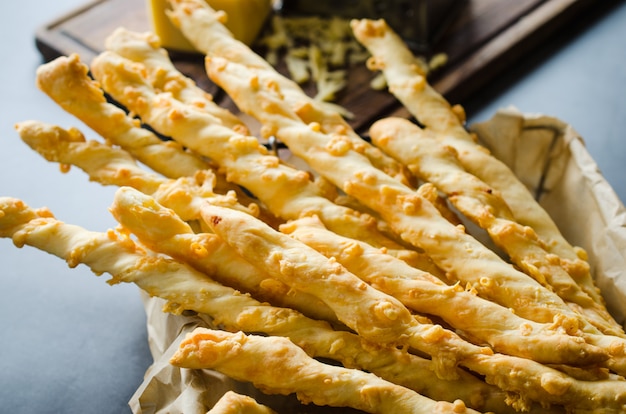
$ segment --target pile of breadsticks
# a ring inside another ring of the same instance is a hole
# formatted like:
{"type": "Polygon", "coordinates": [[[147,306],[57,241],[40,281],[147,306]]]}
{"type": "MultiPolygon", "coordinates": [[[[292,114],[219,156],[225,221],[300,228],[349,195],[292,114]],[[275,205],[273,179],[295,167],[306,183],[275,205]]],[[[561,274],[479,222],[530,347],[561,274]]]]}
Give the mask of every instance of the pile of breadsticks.
{"type": "MultiPolygon", "coordinates": [[[[411,52],[383,21],[352,21],[354,37],[372,54],[367,66],[383,73],[389,90],[420,122],[397,118],[378,119],[370,128],[371,144],[356,134],[339,114],[304,94],[300,87],[231,35],[222,23],[225,16],[200,0],[171,0],[169,17],[205,57],[207,74],[241,109],[262,125],[257,138],[237,116],[221,107],[175,68],[154,34],[117,29],[106,41],[106,50],[87,65],[76,55],[61,57],[38,68],[37,84],[48,96],[103,137],[104,141],[87,140],[80,131],[34,121],[19,122],[15,127],[23,141],[49,161],[81,168],[97,183],[119,186],[110,210],[120,226],[102,234],[56,220],[46,208],[32,208],[15,198],[0,198],[0,235],[11,238],[18,247],[30,245],[65,259],[72,266],[85,263],[97,274],[110,273],[110,283],[131,282],[152,296],[166,300],[166,312],[196,311],[212,322],[189,333],[170,362],[183,369],[210,369],[252,384],[267,394],[295,394],[302,403],[351,408],[372,413],[416,413],[527,412],[618,413],[626,411],[626,334],[608,312],[591,275],[584,251],[569,244],[543,209],[509,169],[478,144],[465,128],[462,108],[450,106],[429,84],[411,52]],[[273,136],[308,166],[303,170],[286,163],[260,142],[273,136]],[[470,223],[489,237],[491,247],[472,234],[465,223],[470,223]]],[[[228,392],[210,412],[273,412],[249,398],[228,392]]]]}

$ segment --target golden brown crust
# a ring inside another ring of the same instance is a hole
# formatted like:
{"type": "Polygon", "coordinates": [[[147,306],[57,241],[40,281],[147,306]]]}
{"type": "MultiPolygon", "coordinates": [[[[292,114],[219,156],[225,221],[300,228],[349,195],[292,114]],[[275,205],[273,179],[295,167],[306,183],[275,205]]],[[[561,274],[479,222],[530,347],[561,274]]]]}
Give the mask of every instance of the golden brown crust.
{"type": "MultiPolygon", "coordinates": [[[[383,71],[392,82],[396,83],[396,87],[390,87],[390,91],[400,100],[409,112],[423,123],[428,130],[436,133],[438,140],[456,150],[459,161],[465,169],[501,193],[506,200],[516,221],[522,225],[533,228],[549,251],[561,257],[560,264],[591,298],[600,305],[605,303],[591,276],[585,253],[580,248],[571,246],[561,234],[557,226],[547,213],[537,202],[529,191],[506,165],[491,155],[487,149],[476,143],[472,136],[462,127],[462,118],[455,119],[458,112],[451,107],[440,94],[429,86],[423,74],[415,71],[410,50],[385,22],[363,19],[352,23],[354,33],[358,40],[370,51],[376,64],[373,69],[383,71]]],[[[613,324],[612,329],[616,332],[623,330],[619,325],[613,324]]]]}
{"type": "MultiPolygon", "coordinates": [[[[502,166],[464,130],[462,112],[452,107],[429,86],[408,53],[385,52],[369,62],[374,67],[395,75],[391,90],[422,113],[421,120],[435,138],[414,172],[439,185],[449,198],[445,201],[430,182],[416,189],[407,184],[404,165],[362,140],[325,106],[318,106],[259,57],[220,30],[223,13],[215,13],[201,0],[172,0],[174,19],[208,41],[207,70],[241,107],[261,121],[264,136],[276,135],[316,171],[297,171],[267,152],[233,114],[216,106],[209,96],[176,70],[155,36],[118,30],[107,41],[108,51],[94,61],[94,71],[138,113],[175,137],[169,144],[158,143],[133,119],[104,101],[100,83],[91,80],[76,57],[60,59],[40,70],[38,81],[60,105],[101,129],[102,134],[119,134],[121,150],[109,137],[106,144],[86,140],[80,132],[32,122],[17,124],[20,135],[45,157],[63,166],[77,165],[102,184],[129,185],[153,196],[144,196],[124,186],[112,210],[126,227],[100,234],[57,221],[47,209],[32,210],[17,199],[0,198],[0,236],[11,237],[17,246],[31,245],[66,259],[71,268],[85,262],[97,274],[108,272],[114,277],[108,283],[130,282],[167,301],[164,310],[177,314],[189,309],[199,312],[198,319],[224,330],[267,334],[269,338],[250,337],[255,346],[224,367],[237,375],[251,368],[266,391],[290,392],[294,377],[305,376],[294,391],[323,404],[345,404],[377,412],[398,412],[396,394],[410,413],[422,402],[380,378],[451,403],[424,402],[431,411],[440,408],[466,412],[466,407],[497,412],[524,411],[544,412],[624,413],[626,406],[626,354],[626,340],[601,333],[580,315],[581,303],[568,308],[545,288],[540,289],[465,230],[453,213],[458,210],[482,224],[505,246],[513,240],[526,271],[564,291],[574,283],[561,277],[564,269],[583,286],[570,297],[598,297],[581,251],[561,243],[541,210],[518,214],[527,197],[507,188],[501,191],[507,202],[491,191],[509,183],[517,189],[510,172],[500,177],[490,176],[502,166]],[[276,219],[253,203],[246,207],[238,203],[239,187],[218,185],[221,172],[234,182],[250,184],[283,217],[276,219]],[[276,231],[283,218],[294,221],[281,227],[306,238],[309,225],[317,215],[330,231],[311,242],[327,259],[276,231]],[[397,256],[430,255],[440,279],[406,266],[384,251],[395,247],[397,256]],[[334,374],[310,358],[330,359],[345,365],[341,373],[358,381],[318,383],[334,374]],[[297,365],[294,375],[278,376],[259,371],[258,358],[268,357],[284,372],[297,365]],[[135,161],[140,159],[167,177],[192,170],[175,180],[143,171],[135,161]],[[504,298],[517,314],[482,298],[488,296],[494,302],[504,298]],[[338,188],[354,201],[339,206],[338,188]],[[542,321],[526,323],[520,316],[523,312],[542,321]],[[219,225],[222,236],[201,232],[219,225]],[[536,233],[520,231],[531,222],[537,226],[536,233]],[[203,210],[207,218],[219,217],[221,222],[198,220],[203,210]],[[353,330],[336,322],[335,311],[353,330]],[[548,252],[559,260],[541,262],[548,252]],[[429,315],[411,314],[405,305],[429,315]],[[233,254],[235,244],[247,257],[233,254]],[[265,298],[286,308],[259,302],[265,298]],[[536,250],[523,257],[529,244],[536,250]],[[462,288],[457,279],[471,280],[462,288]],[[459,202],[452,210],[445,202],[459,202]],[[219,165],[217,174],[207,168],[219,165]],[[510,222],[516,231],[505,231],[510,222]],[[318,318],[310,319],[296,309],[318,318]]],[[[399,42],[383,23],[366,28],[378,48],[399,42]]],[[[210,335],[232,346],[225,354],[242,350],[250,338],[216,331],[210,335]]]]}
{"type": "Polygon", "coordinates": [[[196,153],[209,158],[220,165],[220,171],[225,173],[229,181],[236,183],[249,190],[261,200],[274,215],[285,219],[296,218],[307,214],[316,213],[323,219],[326,225],[339,233],[366,240],[375,245],[401,250],[406,250],[377,231],[375,220],[371,217],[332,203],[311,180],[309,173],[287,166],[261,146],[256,138],[243,135],[226,127],[213,116],[172,99],[166,94],[157,93],[141,75],[137,65],[109,52],[105,52],[97,57],[92,64],[93,73],[111,95],[141,117],[143,121],[162,133],[173,138],[196,153]]]}
{"type": "Polygon", "coordinates": [[[222,239],[249,260],[257,264],[275,278],[297,290],[311,294],[324,302],[335,311],[338,319],[364,337],[376,342],[395,344],[406,344],[406,329],[413,319],[407,309],[396,300],[372,288],[337,264],[305,245],[275,230],[251,216],[234,210],[210,205],[206,205],[202,212],[203,219],[222,239]]]}
{"type": "MultiPolygon", "coordinates": [[[[214,316],[216,324],[241,326],[249,331],[269,330],[271,335],[286,327],[292,334],[294,320],[302,321],[300,315],[288,309],[263,306],[251,298],[224,287],[180,264],[161,257],[148,255],[128,239],[110,231],[106,233],[94,233],[54,220],[49,213],[41,214],[31,210],[19,200],[4,198],[0,200],[0,232],[6,237],[12,237],[15,244],[20,247],[27,244],[41,249],[66,259],[72,267],[84,262],[97,273],[109,272],[114,276],[110,283],[133,282],[149,293],[163,297],[170,302],[168,310],[180,312],[184,309],[196,309],[214,316]]],[[[580,381],[533,361],[468,349],[462,358],[463,365],[486,376],[487,381],[512,392],[522,392],[523,398],[574,407],[583,412],[599,405],[607,412],[619,412],[626,405],[626,382],[617,380],[580,381]]],[[[429,327],[429,336],[421,335],[419,341],[411,344],[430,346],[435,353],[448,352],[457,353],[467,345],[457,341],[448,342],[441,329],[429,327]]],[[[305,323],[312,323],[324,329],[324,323],[310,321],[305,323]]],[[[522,399],[514,404],[524,404],[522,399]]]]}
{"type": "Polygon", "coordinates": [[[206,414],[276,414],[276,412],[267,406],[260,404],[251,397],[236,393],[233,391],[227,391],[218,401],[206,414]]]}
{"type": "Polygon", "coordinates": [[[362,19],[352,21],[351,26],[354,34],[358,41],[369,50],[372,56],[368,62],[368,67],[372,70],[381,70],[385,77],[390,92],[395,96],[408,108],[414,109],[413,113],[420,122],[436,132],[453,136],[468,137],[463,125],[464,119],[459,117],[444,98],[429,85],[425,74],[413,55],[399,36],[391,30],[384,20],[372,20],[362,19]]]}
{"type": "Polygon", "coordinates": [[[98,182],[104,185],[130,186],[146,193],[153,193],[159,186],[167,181],[164,177],[153,173],[149,173],[140,168],[134,158],[123,149],[114,147],[95,141],[87,141],[82,133],[76,128],[65,129],[58,126],[43,123],[36,121],[23,121],[14,126],[23,141],[47,160],[69,166],[73,165],[79,167],[89,175],[90,180],[98,182]]]}
{"type": "Polygon", "coordinates": [[[233,378],[251,382],[268,393],[287,394],[296,393],[300,401],[322,406],[351,407],[371,413],[445,413],[456,414],[477,412],[468,408],[460,400],[453,403],[436,402],[407,389],[385,381],[374,375],[360,371],[324,364],[309,357],[299,348],[285,338],[256,336],[197,328],[186,337],[171,360],[173,365],[196,369],[215,369],[233,378]],[[282,375],[274,375],[278,371],[282,375]]]}
{"type": "Polygon", "coordinates": [[[597,302],[585,292],[565,270],[557,256],[551,253],[533,229],[516,222],[510,209],[500,192],[465,170],[459,163],[455,151],[441,144],[430,134],[408,120],[400,118],[387,118],[375,122],[370,129],[370,134],[374,143],[386,152],[408,167],[416,176],[435,185],[462,214],[488,233],[497,246],[507,254],[508,258],[527,274],[551,289],[576,310],[582,312],[588,320],[604,333],[614,335],[623,335],[623,331],[601,303],[597,302]]]}
{"type": "Polygon", "coordinates": [[[167,51],[161,47],[159,38],[151,32],[138,33],[122,28],[118,28],[104,41],[106,49],[134,62],[141,64],[145,68],[147,77],[155,89],[164,92],[170,93],[173,98],[187,104],[192,105],[216,117],[227,127],[237,131],[242,134],[248,134],[249,130],[242,120],[228,110],[215,103],[212,96],[197,86],[193,80],[179,72],[170,59],[167,51]]]}
{"type": "Polygon", "coordinates": [[[166,311],[177,313],[187,310],[193,310],[209,316],[215,324],[234,331],[261,332],[271,335],[287,336],[312,356],[337,360],[348,366],[374,372],[384,378],[388,378],[439,399],[452,401],[461,397],[478,407],[489,407],[499,412],[507,412],[503,393],[459,369],[455,380],[442,380],[435,376],[432,362],[407,353],[394,347],[387,348],[369,342],[347,331],[335,331],[326,323],[307,318],[295,311],[261,304],[249,296],[215,282],[205,273],[200,273],[187,266],[146,252],[124,235],[113,232],[97,233],[57,221],[47,209],[33,210],[20,200],[0,197],[0,236],[12,238],[18,247],[29,245],[66,259],[72,267],[82,263],[90,267],[96,274],[109,273],[112,277],[109,283],[134,283],[149,294],[168,300],[166,311]]]}
{"type": "Polygon", "coordinates": [[[311,168],[368,207],[377,212],[396,234],[406,242],[426,252],[441,269],[447,272],[450,277],[472,285],[479,294],[504,306],[513,308],[520,316],[539,322],[552,322],[555,316],[564,314],[569,323],[580,324],[587,329],[597,332],[582,316],[572,311],[557,295],[505,262],[498,256],[460,228],[447,221],[429,201],[418,195],[415,191],[377,169],[362,155],[352,150],[350,143],[341,136],[325,134],[314,125],[305,125],[289,108],[281,98],[280,92],[253,69],[219,58],[213,58],[208,62],[209,76],[227,91],[240,108],[255,117],[289,147],[292,152],[306,161],[311,168]]]}
{"type": "MultiPolygon", "coordinates": [[[[168,255],[205,273],[212,275],[215,280],[225,285],[250,294],[258,300],[267,301],[277,306],[289,307],[295,309],[312,318],[337,323],[336,315],[324,303],[313,297],[292,289],[252,264],[214,234],[208,233],[194,233],[190,226],[179,218],[175,212],[160,205],[155,199],[128,188],[120,188],[116,193],[111,208],[111,212],[119,223],[127,230],[136,235],[141,243],[153,250],[168,255]]],[[[206,202],[227,207],[215,197],[204,197],[196,206],[194,218],[200,218],[200,206],[206,202]]]]}
{"type": "MultiPolygon", "coordinates": [[[[88,174],[90,180],[105,185],[128,186],[155,197],[166,206],[173,209],[186,220],[199,220],[199,206],[209,197],[213,203],[243,210],[251,214],[264,217],[256,204],[241,205],[238,201],[238,196],[232,192],[222,195],[214,193],[216,178],[212,170],[199,170],[191,177],[184,177],[173,180],[143,170],[129,153],[118,147],[113,147],[97,141],[87,141],[77,128],[64,129],[55,125],[46,124],[36,121],[23,121],[15,126],[21,138],[34,150],[41,154],[46,160],[69,166],[76,166],[88,174]]],[[[271,223],[278,224],[273,218],[271,223]]]]}
{"type": "Polygon", "coordinates": [[[82,62],[76,53],[68,57],[60,57],[39,67],[37,71],[37,86],[65,110],[75,116],[108,141],[125,149],[139,161],[167,177],[173,178],[192,175],[198,170],[210,168],[208,164],[196,156],[185,152],[181,146],[174,142],[164,142],[147,129],[141,128],[137,121],[128,116],[123,110],[108,102],[98,84],[88,76],[88,67],[82,62]]]}
{"type": "Polygon", "coordinates": [[[488,343],[496,352],[528,358],[544,363],[583,365],[604,362],[608,357],[607,353],[585,342],[583,337],[570,336],[551,324],[540,324],[520,318],[511,311],[479,297],[458,285],[448,286],[432,275],[409,266],[404,262],[386,254],[362,242],[341,237],[325,229],[319,221],[313,218],[303,218],[280,227],[282,231],[310,246],[326,256],[335,259],[353,273],[375,288],[396,298],[409,308],[422,314],[439,316],[455,330],[476,343],[488,343]]]}
{"type": "MultiPolygon", "coordinates": [[[[308,360],[298,347],[294,347],[292,343],[281,338],[271,338],[246,336],[241,333],[232,334],[198,328],[182,342],[172,361],[174,365],[198,369],[209,368],[216,369],[234,378],[250,380],[269,392],[288,393],[314,392],[319,399],[313,401],[319,404],[331,404],[335,397],[318,394],[327,391],[333,395],[337,392],[350,393],[347,389],[343,389],[341,382],[330,381],[328,389],[317,384],[321,377],[334,376],[326,366],[322,367],[308,360]],[[268,363],[270,369],[266,370],[249,360],[257,361],[262,359],[268,363]],[[298,378],[298,389],[294,389],[294,381],[281,382],[281,378],[298,378]],[[290,375],[278,377],[267,372],[289,372],[290,375]]],[[[605,413],[617,413],[623,410],[624,391],[623,381],[597,381],[590,383],[583,381],[571,380],[563,374],[553,371],[540,369],[539,371],[533,370],[532,375],[538,375],[533,380],[542,382],[541,394],[545,394],[545,403],[558,399],[567,400],[572,404],[583,388],[594,388],[599,394],[590,394],[588,400],[583,400],[573,407],[579,412],[593,412],[593,407],[602,399],[601,407],[605,413]]],[[[514,382],[528,377],[516,375],[523,368],[524,360],[520,360],[518,366],[507,366],[509,370],[507,377],[514,382]]],[[[364,373],[351,371],[359,377],[364,373]]],[[[389,412],[389,407],[381,412],[389,412]]],[[[392,411],[397,412],[394,406],[392,411]]],[[[314,398],[307,393],[309,398],[314,398]]]]}
{"type": "Polygon", "coordinates": [[[574,332],[580,328],[594,334],[599,333],[585,318],[571,310],[558,296],[514,268],[463,231],[446,221],[431,204],[401,184],[373,168],[365,158],[350,150],[350,146],[338,136],[327,136],[314,126],[306,126],[282,103],[279,92],[251,69],[216,58],[209,60],[209,74],[218,83],[225,88],[242,109],[249,112],[266,125],[296,154],[304,158],[311,167],[363,203],[378,212],[385,221],[404,239],[427,252],[439,266],[450,274],[463,280],[481,295],[505,306],[514,308],[520,316],[542,323],[557,323],[568,332],[574,332]]]}
{"type": "MultiPolygon", "coordinates": [[[[79,119],[105,139],[107,143],[119,146],[138,161],[168,178],[191,177],[198,171],[214,168],[202,158],[189,152],[173,140],[163,140],[147,129],[142,127],[138,121],[126,114],[123,110],[107,101],[99,84],[88,76],[88,67],[81,62],[78,55],[74,54],[68,57],[60,57],[39,67],[37,71],[37,86],[64,109],[79,119]]],[[[252,204],[253,200],[237,187],[226,183],[220,174],[215,173],[215,188],[222,192],[235,191],[241,203],[252,204]]],[[[215,108],[212,113],[220,114],[223,122],[228,122],[227,111],[211,102],[203,107],[215,108]]],[[[143,38],[139,35],[120,29],[123,38],[137,36],[137,43],[141,44],[143,38]]],[[[152,54],[161,55],[160,59],[153,59],[165,65],[170,60],[159,51],[151,50],[152,54]]],[[[184,90],[193,89],[185,95],[191,101],[190,95],[196,96],[201,94],[190,86],[184,90]]],[[[196,103],[197,107],[202,106],[196,103]]]]}
{"type": "Polygon", "coordinates": [[[365,338],[374,342],[403,344],[432,356],[434,371],[442,378],[457,378],[456,365],[473,354],[493,354],[492,350],[487,347],[476,346],[463,340],[454,333],[436,325],[420,322],[397,300],[369,286],[347,271],[333,260],[326,258],[314,250],[273,229],[252,216],[236,211],[205,204],[202,217],[212,230],[243,255],[275,277],[291,287],[316,296],[336,312],[337,318],[365,338]]]}
{"type": "MultiPolygon", "coordinates": [[[[602,402],[616,406],[624,404],[618,400],[626,397],[626,391],[616,401],[610,391],[611,384],[626,387],[626,383],[603,381],[584,383],[532,360],[494,353],[488,349],[475,346],[437,325],[420,324],[415,320],[396,317],[392,320],[393,313],[380,313],[380,303],[393,303],[388,298],[378,304],[368,305],[369,298],[362,298],[357,302],[352,300],[352,312],[371,313],[366,315],[345,315],[344,299],[351,297],[350,290],[359,286],[348,280],[341,281],[347,273],[332,262],[330,267],[301,246],[289,242],[254,218],[243,213],[208,205],[203,216],[212,229],[232,245],[236,245],[241,252],[269,270],[279,278],[311,293],[322,296],[338,314],[338,318],[357,330],[359,334],[377,341],[387,341],[380,331],[395,332],[396,337],[403,336],[410,347],[431,355],[436,372],[443,377],[450,375],[452,369],[459,364],[487,377],[488,381],[496,384],[504,390],[521,394],[522,398],[566,405],[580,404],[580,399],[584,395],[600,395],[610,401],[602,402]],[[362,318],[371,320],[365,332],[356,324],[362,318]],[[510,372],[520,372],[519,376],[510,376],[510,372]],[[332,283],[338,275],[337,281],[343,284],[332,283]],[[326,287],[320,280],[330,285],[326,287]]],[[[361,288],[365,292],[369,292],[368,288],[361,288]]]]}
{"type": "MultiPolygon", "coordinates": [[[[453,269],[474,282],[472,288],[494,300],[515,308],[518,313],[538,322],[555,322],[568,331],[575,331],[582,326],[584,330],[594,333],[599,332],[583,318],[567,307],[560,298],[502,260],[471,237],[442,218],[434,206],[397,181],[377,170],[363,157],[351,150],[350,145],[340,136],[327,136],[315,125],[305,126],[282,101],[281,95],[275,84],[265,82],[263,74],[220,58],[207,59],[208,72],[212,79],[222,86],[243,110],[253,115],[265,125],[267,133],[274,133],[315,170],[375,211],[405,240],[427,251],[439,266],[446,270],[453,269]],[[491,277],[482,276],[486,269],[490,271],[491,277]]],[[[427,344],[437,342],[438,346],[428,351],[438,355],[434,360],[444,376],[447,367],[460,362],[472,367],[484,354],[471,349],[443,330],[417,325],[412,327],[410,338],[421,337],[427,344]],[[459,353],[449,353],[452,346],[460,346],[459,353]],[[474,355],[465,359],[465,355],[474,355]]],[[[546,390],[536,382],[524,385],[516,379],[489,371],[487,376],[509,390],[522,390],[530,398],[541,400],[546,390]]],[[[538,379],[544,374],[536,374],[546,367],[533,365],[528,375],[538,379]]],[[[513,359],[500,362],[513,370],[519,370],[519,361],[513,359]]],[[[555,378],[556,384],[564,381],[560,375],[549,373],[550,378],[555,378]]],[[[487,369],[481,361],[479,371],[487,369]]],[[[551,395],[545,399],[554,401],[555,397],[551,395]]]]}
{"type": "Polygon", "coordinates": [[[170,0],[172,9],[169,15],[176,26],[180,28],[196,49],[208,56],[221,56],[233,61],[253,67],[262,72],[276,84],[293,110],[300,116],[303,122],[308,123],[316,122],[325,131],[329,133],[342,133],[351,141],[356,150],[368,157],[374,165],[402,182],[407,183],[409,174],[403,166],[384,154],[377,148],[365,142],[355,133],[347,122],[334,110],[329,110],[326,105],[307,96],[302,90],[298,84],[280,74],[264,59],[252,51],[248,46],[234,38],[225,28],[222,23],[223,16],[221,12],[216,12],[204,2],[195,0],[170,0]]]}

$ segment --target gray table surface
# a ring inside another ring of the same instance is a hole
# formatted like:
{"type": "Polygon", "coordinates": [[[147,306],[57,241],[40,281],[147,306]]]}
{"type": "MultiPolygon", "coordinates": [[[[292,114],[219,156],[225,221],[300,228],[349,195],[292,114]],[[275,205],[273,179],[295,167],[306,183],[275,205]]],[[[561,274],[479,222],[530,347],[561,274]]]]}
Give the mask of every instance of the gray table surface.
{"type": "MultiPolygon", "coordinates": [[[[0,413],[129,413],[127,402],[139,384],[151,360],[148,348],[144,313],[137,287],[130,285],[107,286],[106,276],[96,277],[83,265],[71,270],[62,260],[28,247],[17,250],[8,239],[0,239],[0,319],[0,413]]],[[[622,200],[626,200],[626,52],[626,2],[619,2],[615,7],[581,27],[563,32],[472,100],[465,103],[471,122],[488,119],[498,108],[513,105],[525,112],[539,112],[558,117],[570,123],[585,139],[589,151],[622,200]]],[[[33,207],[48,206],[59,219],[101,232],[116,224],[107,212],[114,190],[87,181],[86,176],[76,169],[61,175],[57,165],[46,162],[22,143],[12,127],[15,122],[34,119],[66,126],[82,126],[37,90],[34,84],[34,71],[41,62],[33,41],[35,29],[81,4],[85,0],[65,0],[49,1],[24,0],[8,3],[0,17],[1,48],[5,59],[0,66],[0,132],[0,194],[21,198],[33,207]]]]}

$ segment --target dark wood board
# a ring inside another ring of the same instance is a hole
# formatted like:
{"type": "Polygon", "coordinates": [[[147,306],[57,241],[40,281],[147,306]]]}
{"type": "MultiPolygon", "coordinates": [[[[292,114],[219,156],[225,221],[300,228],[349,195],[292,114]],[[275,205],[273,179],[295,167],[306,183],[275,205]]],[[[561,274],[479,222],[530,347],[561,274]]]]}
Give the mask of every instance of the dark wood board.
{"type": "MultiPolygon", "coordinates": [[[[574,22],[593,6],[594,0],[469,0],[451,25],[432,48],[432,53],[445,53],[448,57],[448,64],[433,75],[430,81],[432,85],[453,103],[462,103],[501,73],[531,52],[536,46],[565,25],[574,22]]],[[[103,50],[104,40],[116,28],[122,26],[135,31],[151,31],[146,0],[96,0],[40,28],[36,34],[36,44],[45,60],[50,60],[58,56],[77,52],[86,63],[90,62],[92,58],[103,50]]],[[[373,75],[363,66],[350,68],[347,86],[336,101],[358,116],[350,121],[357,132],[364,133],[373,120],[385,115],[409,116],[386,91],[374,91],[368,85],[373,75]]],[[[206,77],[201,56],[182,55],[172,52],[171,57],[178,69],[195,80],[200,86],[215,95],[216,100],[226,107],[236,111],[234,104],[206,77]]],[[[305,91],[313,93],[312,86],[305,86],[305,91]]]]}

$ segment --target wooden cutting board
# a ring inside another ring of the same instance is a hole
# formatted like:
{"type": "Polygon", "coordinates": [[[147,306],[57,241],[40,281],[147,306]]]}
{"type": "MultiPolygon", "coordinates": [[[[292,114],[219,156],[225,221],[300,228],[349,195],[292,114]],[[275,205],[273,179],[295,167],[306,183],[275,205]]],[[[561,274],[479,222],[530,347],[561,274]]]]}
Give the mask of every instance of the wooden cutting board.
{"type": "MultiPolygon", "coordinates": [[[[501,73],[531,52],[536,46],[562,27],[578,18],[594,4],[594,0],[469,0],[443,35],[432,48],[432,53],[445,53],[448,57],[448,64],[433,75],[430,83],[448,98],[451,103],[462,103],[501,73]]],[[[122,26],[130,30],[141,31],[151,31],[146,0],[97,0],[54,20],[36,32],[36,44],[45,60],[72,53],[79,53],[84,62],[88,62],[103,50],[104,40],[116,28],[122,26]]],[[[368,85],[373,75],[363,65],[349,69],[348,85],[338,98],[338,102],[356,115],[350,122],[357,132],[365,134],[368,126],[377,118],[388,114],[408,116],[393,97],[385,91],[374,91],[368,85]]],[[[178,55],[174,53],[170,56],[180,71],[191,77],[202,87],[211,93],[219,103],[235,111],[236,107],[205,75],[202,56],[178,55]]],[[[304,84],[305,91],[312,92],[312,86],[304,84]]]]}

